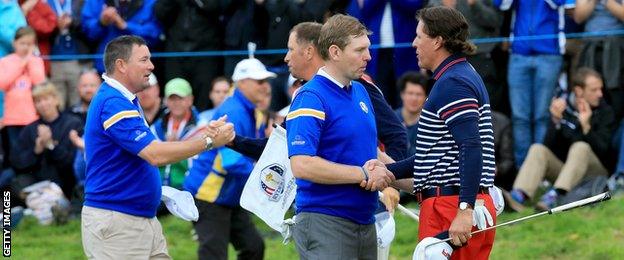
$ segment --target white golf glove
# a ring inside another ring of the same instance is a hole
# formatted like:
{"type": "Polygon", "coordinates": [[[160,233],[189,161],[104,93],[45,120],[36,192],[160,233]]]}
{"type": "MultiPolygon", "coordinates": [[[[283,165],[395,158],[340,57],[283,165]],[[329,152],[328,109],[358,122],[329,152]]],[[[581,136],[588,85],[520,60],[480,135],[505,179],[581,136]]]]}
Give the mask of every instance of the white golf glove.
{"type": "Polygon", "coordinates": [[[484,201],[480,199],[476,200],[475,205],[473,211],[473,220],[474,226],[475,226],[480,230],[487,228],[488,225],[493,227],[494,223],[493,218],[487,209],[484,205],[484,201]]]}
{"type": "Polygon", "coordinates": [[[489,188],[489,193],[493,201],[494,206],[496,210],[496,214],[497,216],[501,214],[504,210],[505,206],[505,202],[503,197],[502,192],[499,187],[493,186],[489,188]]]}

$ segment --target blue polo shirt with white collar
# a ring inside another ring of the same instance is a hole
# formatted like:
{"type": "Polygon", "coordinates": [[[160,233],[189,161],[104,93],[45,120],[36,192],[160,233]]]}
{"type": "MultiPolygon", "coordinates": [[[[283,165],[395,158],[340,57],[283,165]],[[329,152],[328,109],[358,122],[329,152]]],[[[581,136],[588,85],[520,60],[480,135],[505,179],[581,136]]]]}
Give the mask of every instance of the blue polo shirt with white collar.
{"type": "MultiPolygon", "coordinates": [[[[377,136],[374,114],[369,96],[363,85],[353,80],[350,87],[342,86],[321,69],[318,74],[303,86],[298,92],[291,105],[290,111],[286,120],[289,157],[299,155],[318,156],[326,160],[344,165],[362,166],[366,161],[376,158],[377,136]]],[[[374,222],[374,212],[377,207],[377,193],[365,190],[357,184],[329,185],[315,183],[307,180],[297,179],[297,189],[296,200],[297,212],[314,212],[344,218],[359,224],[370,224],[374,222]]]]}
{"type": "Polygon", "coordinates": [[[86,161],[85,200],[84,205],[92,207],[117,211],[131,215],[150,218],[155,217],[161,196],[161,182],[157,168],[138,156],[139,152],[156,139],[149,129],[144,117],[137,97],[117,81],[104,75],[105,80],[91,102],[87,116],[84,136],[86,161]]]}

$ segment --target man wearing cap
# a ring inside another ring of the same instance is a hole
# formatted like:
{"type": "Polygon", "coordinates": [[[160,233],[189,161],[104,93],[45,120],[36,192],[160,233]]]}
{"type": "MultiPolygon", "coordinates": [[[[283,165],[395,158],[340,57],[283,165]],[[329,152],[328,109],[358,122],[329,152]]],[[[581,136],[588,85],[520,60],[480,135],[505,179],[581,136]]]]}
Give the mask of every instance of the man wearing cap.
{"type": "MultiPolygon", "coordinates": [[[[195,196],[200,216],[198,221],[194,225],[199,240],[198,259],[227,259],[228,243],[232,243],[238,253],[238,259],[262,259],[264,252],[264,243],[251,220],[248,212],[240,207],[240,197],[247,179],[253,168],[254,160],[226,147],[221,148],[200,154],[199,158],[193,161],[193,165],[184,183],[184,188],[195,196]]],[[[236,133],[245,137],[258,138],[264,137],[264,133],[257,130],[254,115],[255,106],[264,99],[271,89],[267,79],[276,77],[274,73],[267,71],[264,65],[257,59],[246,59],[239,62],[236,66],[232,78],[236,86],[233,95],[227,99],[215,112],[213,118],[218,118],[226,114],[233,125],[236,133]]]]}
{"type": "MultiPolygon", "coordinates": [[[[193,106],[193,100],[192,89],[189,82],[181,78],[174,78],[165,85],[165,101],[167,107],[164,112],[153,124],[150,128],[159,140],[164,141],[179,141],[188,139],[193,133],[197,126],[199,119],[198,112],[193,106]]],[[[160,172],[163,185],[181,189],[192,159],[188,158],[174,163],[159,167],[160,172]]]]}

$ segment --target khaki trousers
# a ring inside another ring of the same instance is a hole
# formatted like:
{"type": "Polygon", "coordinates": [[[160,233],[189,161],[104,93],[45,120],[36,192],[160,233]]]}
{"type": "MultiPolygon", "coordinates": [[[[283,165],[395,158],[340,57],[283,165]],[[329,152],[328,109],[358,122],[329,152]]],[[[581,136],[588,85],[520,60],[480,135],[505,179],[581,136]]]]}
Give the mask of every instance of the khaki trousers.
{"type": "Polygon", "coordinates": [[[582,180],[584,176],[595,176],[602,175],[607,176],[608,172],[586,142],[579,141],[572,144],[569,150],[565,163],[561,162],[547,147],[541,144],[533,144],[530,148],[526,160],[522,165],[514,183],[513,188],[522,190],[530,197],[534,197],[536,190],[544,178],[554,183],[554,188],[570,191],[573,188],[582,180]]]}
{"type": "Polygon", "coordinates": [[[81,225],[83,249],[88,259],[172,259],[168,254],[166,242],[161,226],[157,218],[147,218],[130,215],[110,210],[84,206],[82,210],[82,216],[81,225]]]}

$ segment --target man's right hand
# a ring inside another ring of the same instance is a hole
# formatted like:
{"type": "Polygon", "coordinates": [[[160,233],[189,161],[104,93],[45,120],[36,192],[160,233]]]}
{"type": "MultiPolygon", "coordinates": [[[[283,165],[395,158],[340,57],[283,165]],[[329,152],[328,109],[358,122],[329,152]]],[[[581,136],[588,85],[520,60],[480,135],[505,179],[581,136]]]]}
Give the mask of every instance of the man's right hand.
{"type": "Polygon", "coordinates": [[[100,16],[100,23],[105,26],[107,26],[114,22],[115,15],[117,14],[117,10],[113,7],[104,5],[103,8],[102,12],[100,16]]]}
{"type": "Polygon", "coordinates": [[[566,108],[566,100],[563,98],[553,98],[549,109],[553,123],[558,124],[560,124],[559,123],[563,117],[563,113],[566,108]]]}
{"type": "Polygon", "coordinates": [[[84,140],[83,138],[79,136],[77,131],[72,129],[69,133],[69,138],[73,145],[77,148],[81,150],[84,150],[85,146],[84,140]]]}
{"type": "Polygon", "coordinates": [[[360,186],[368,190],[374,191],[379,190],[383,190],[389,186],[395,179],[394,175],[389,171],[387,169],[384,164],[377,160],[373,159],[365,163],[364,167],[368,172],[368,181],[362,181],[360,186]]]}
{"type": "Polygon", "coordinates": [[[213,147],[217,148],[233,141],[235,134],[234,128],[232,123],[227,123],[227,115],[223,115],[219,119],[210,121],[206,129],[207,133],[206,133],[209,137],[213,139],[213,147]]]}
{"type": "Polygon", "coordinates": [[[233,141],[235,137],[236,134],[234,130],[234,127],[232,123],[226,123],[226,124],[218,128],[218,134],[214,137],[213,138],[213,144],[214,148],[223,146],[233,141]]]}

